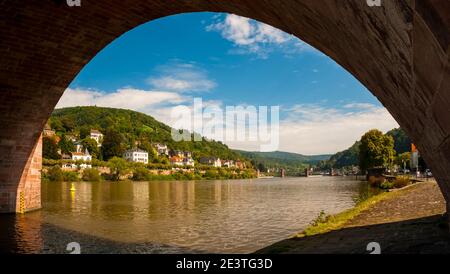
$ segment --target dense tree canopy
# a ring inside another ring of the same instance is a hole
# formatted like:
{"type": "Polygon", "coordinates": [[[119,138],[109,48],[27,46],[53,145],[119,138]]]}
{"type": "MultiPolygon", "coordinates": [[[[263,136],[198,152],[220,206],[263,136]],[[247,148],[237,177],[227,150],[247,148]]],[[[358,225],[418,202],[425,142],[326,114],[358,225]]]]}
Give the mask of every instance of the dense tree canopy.
{"type": "Polygon", "coordinates": [[[55,138],[51,137],[43,137],[43,157],[47,159],[51,159],[56,160],[61,158],[61,157],[58,152],[58,146],[56,141],[55,138]]]}
{"type": "Polygon", "coordinates": [[[411,140],[404,130],[400,128],[398,128],[390,131],[386,133],[386,135],[392,136],[394,140],[394,148],[398,155],[399,154],[400,154],[411,151],[411,145],[412,141],[411,140]]]}
{"type": "Polygon", "coordinates": [[[371,130],[362,136],[360,145],[359,146],[359,166],[362,171],[365,171],[370,168],[379,167],[386,167],[393,163],[394,158],[396,153],[394,149],[394,141],[393,137],[388,135],[384,135],[381,131],[377,130],[371,130]]]}
{"type": "MultiPolygon", "coordinates": [[[[202,157],[216,156],[222,159],[239,160],[247,161],[245,157],[227,147],[223,143],[203,138],[199,141],[183,141],[177,142],[172,139],[170,127],[145,114],[129,110],[97,107],[73,107],[71,108],[56,109],[53,113],[49,122],[51,128],[59,134],[70,134],[76,136],[81,140],[86,139],[90,134],[90,130],[94,129],[98,130],[104,134],[104,138],[101,151],[98,155],[102,155],[105,161],[115,156],[121,156],[123,151],[130,148],[137,147],[148,150],[150,159],[154,157],[156,152],[150,149],[151,145],[155,143],[160,143],[167,144],[170,149],[179,150],[192,151],[194,159],[198,160],[202,157]]],[[[92,155],[96,153],[88,149],[92,155]]]]}

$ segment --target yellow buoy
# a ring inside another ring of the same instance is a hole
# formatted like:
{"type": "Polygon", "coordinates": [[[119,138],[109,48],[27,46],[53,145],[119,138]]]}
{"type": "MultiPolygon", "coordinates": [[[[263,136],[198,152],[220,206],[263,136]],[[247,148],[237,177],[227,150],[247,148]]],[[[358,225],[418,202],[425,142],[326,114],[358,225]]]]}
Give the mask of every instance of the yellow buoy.
{"type": "Polygon", "coordinates": [[[71,192],[76,191],[75,186],[75,185],[73,182],[71,185],[70,191],[73,191],[71,192]]]}

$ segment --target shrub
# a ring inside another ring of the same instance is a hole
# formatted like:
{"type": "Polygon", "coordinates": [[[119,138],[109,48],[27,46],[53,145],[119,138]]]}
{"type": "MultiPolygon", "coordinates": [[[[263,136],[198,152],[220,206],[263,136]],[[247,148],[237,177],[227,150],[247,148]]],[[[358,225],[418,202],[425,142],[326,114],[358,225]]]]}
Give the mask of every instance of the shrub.
{"type": "Polygon", "coordinates": [[[385,181],[379,185],[379,188],[387,190],[388,189],[393,189],[394,187],[394,182],[386,181],[385,181]]]}
{"type": "Polygon", "coordinates": [[[330,216],[325,213],[326,212],[322,210],[319,214],[310,224],[310,226],[314,227],[327,222],[329,220],[330,216]]]}
{"type": "Polygon", "coordinates": [[[368,179],[369,184],[374,187],[379,187],[386,181],[384,177],[380,176],[370,176],[368,179]]]}
{"type": "Polygon", "coordinates": [[[83,170],[82,178],[84,181],[97,182],[101,181],[102,179],[102,178],[99,171],[96,169],[92,168],[88,168],[83,170]]]}
{"type": "Polygon", "coordinates": [[[110,168],[112,180],[119,181],[121,177],[122,176],[128,173],[129,169],[129,163],[125,160],[121,158],[117,157],[112,157],[108,162],[108,167],[110,168]]]}
{"type": "Polygon", "coordinates": [[[64,181],[64,175],[62,169],[58,166],[54,166],[49,169],[48,169],[46,177],[47,177],[49,181],[57,182],[61,182],[64,181]]]}
{"type": "Polygon", "coordinates": [[[400,176],[396,178],[393,183],[395,189],[396,188],[402,188],[410,184],[411,182],[409,178],[410,177],[404,176],[400,176]]]}
{"type": "Polygon", "coordinates": [[[77,172],[71,171],[63,171],[63,175],[65,183],[66,182],[75,182],[79,181],[79,176],[77,172]]]}
{"type": "Polygon", "coordinates": [[[138,167],[133,170],[133,175],[132,179],[135,181],[147,181],[151,179],[151,175],[148,169],[144,167],[138,167]]]}

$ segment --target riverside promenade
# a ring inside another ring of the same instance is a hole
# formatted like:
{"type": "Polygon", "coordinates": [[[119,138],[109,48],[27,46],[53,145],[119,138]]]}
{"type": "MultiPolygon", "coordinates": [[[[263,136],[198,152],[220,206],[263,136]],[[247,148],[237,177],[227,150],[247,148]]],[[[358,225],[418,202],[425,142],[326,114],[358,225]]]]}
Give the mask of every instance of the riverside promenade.
{"type": "Polygon", "coordinates": [[[266,254],[275,253],[298,254],[368,254],[367,245],[372,242],[376,242],[380,244],[382,254],[417,254],[450,253],[450,234],[445,215],[445,201],[436,182],[421,182],[389,193],[384,200],[379,201],[348,221],[339,229],[326,233],[303,237],[294,237],[277,243],[256,252],[266,254]]]}

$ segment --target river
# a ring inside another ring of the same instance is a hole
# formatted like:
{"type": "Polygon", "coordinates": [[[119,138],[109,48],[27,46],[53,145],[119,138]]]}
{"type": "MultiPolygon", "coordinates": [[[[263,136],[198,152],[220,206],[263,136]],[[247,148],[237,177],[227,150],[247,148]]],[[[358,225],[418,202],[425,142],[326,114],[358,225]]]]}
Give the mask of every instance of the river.
{"type": "Polygon", "coordinates": [[[110,182],[46,183],[42,183],[42,209],[23,215],[0,215],[0,253],[69,253],[66,249],[67,243],[76,242],[81,245],[81,253],[249,253],[286,238],[304,229],[323,210],[330,215],[353,207],[355,198],[367,195],[368,188],[366,183],[358,181],[351,177],[316,177],[312,178],[286,178],[222,181],[125,182],[114,183],[110,182]]]}

